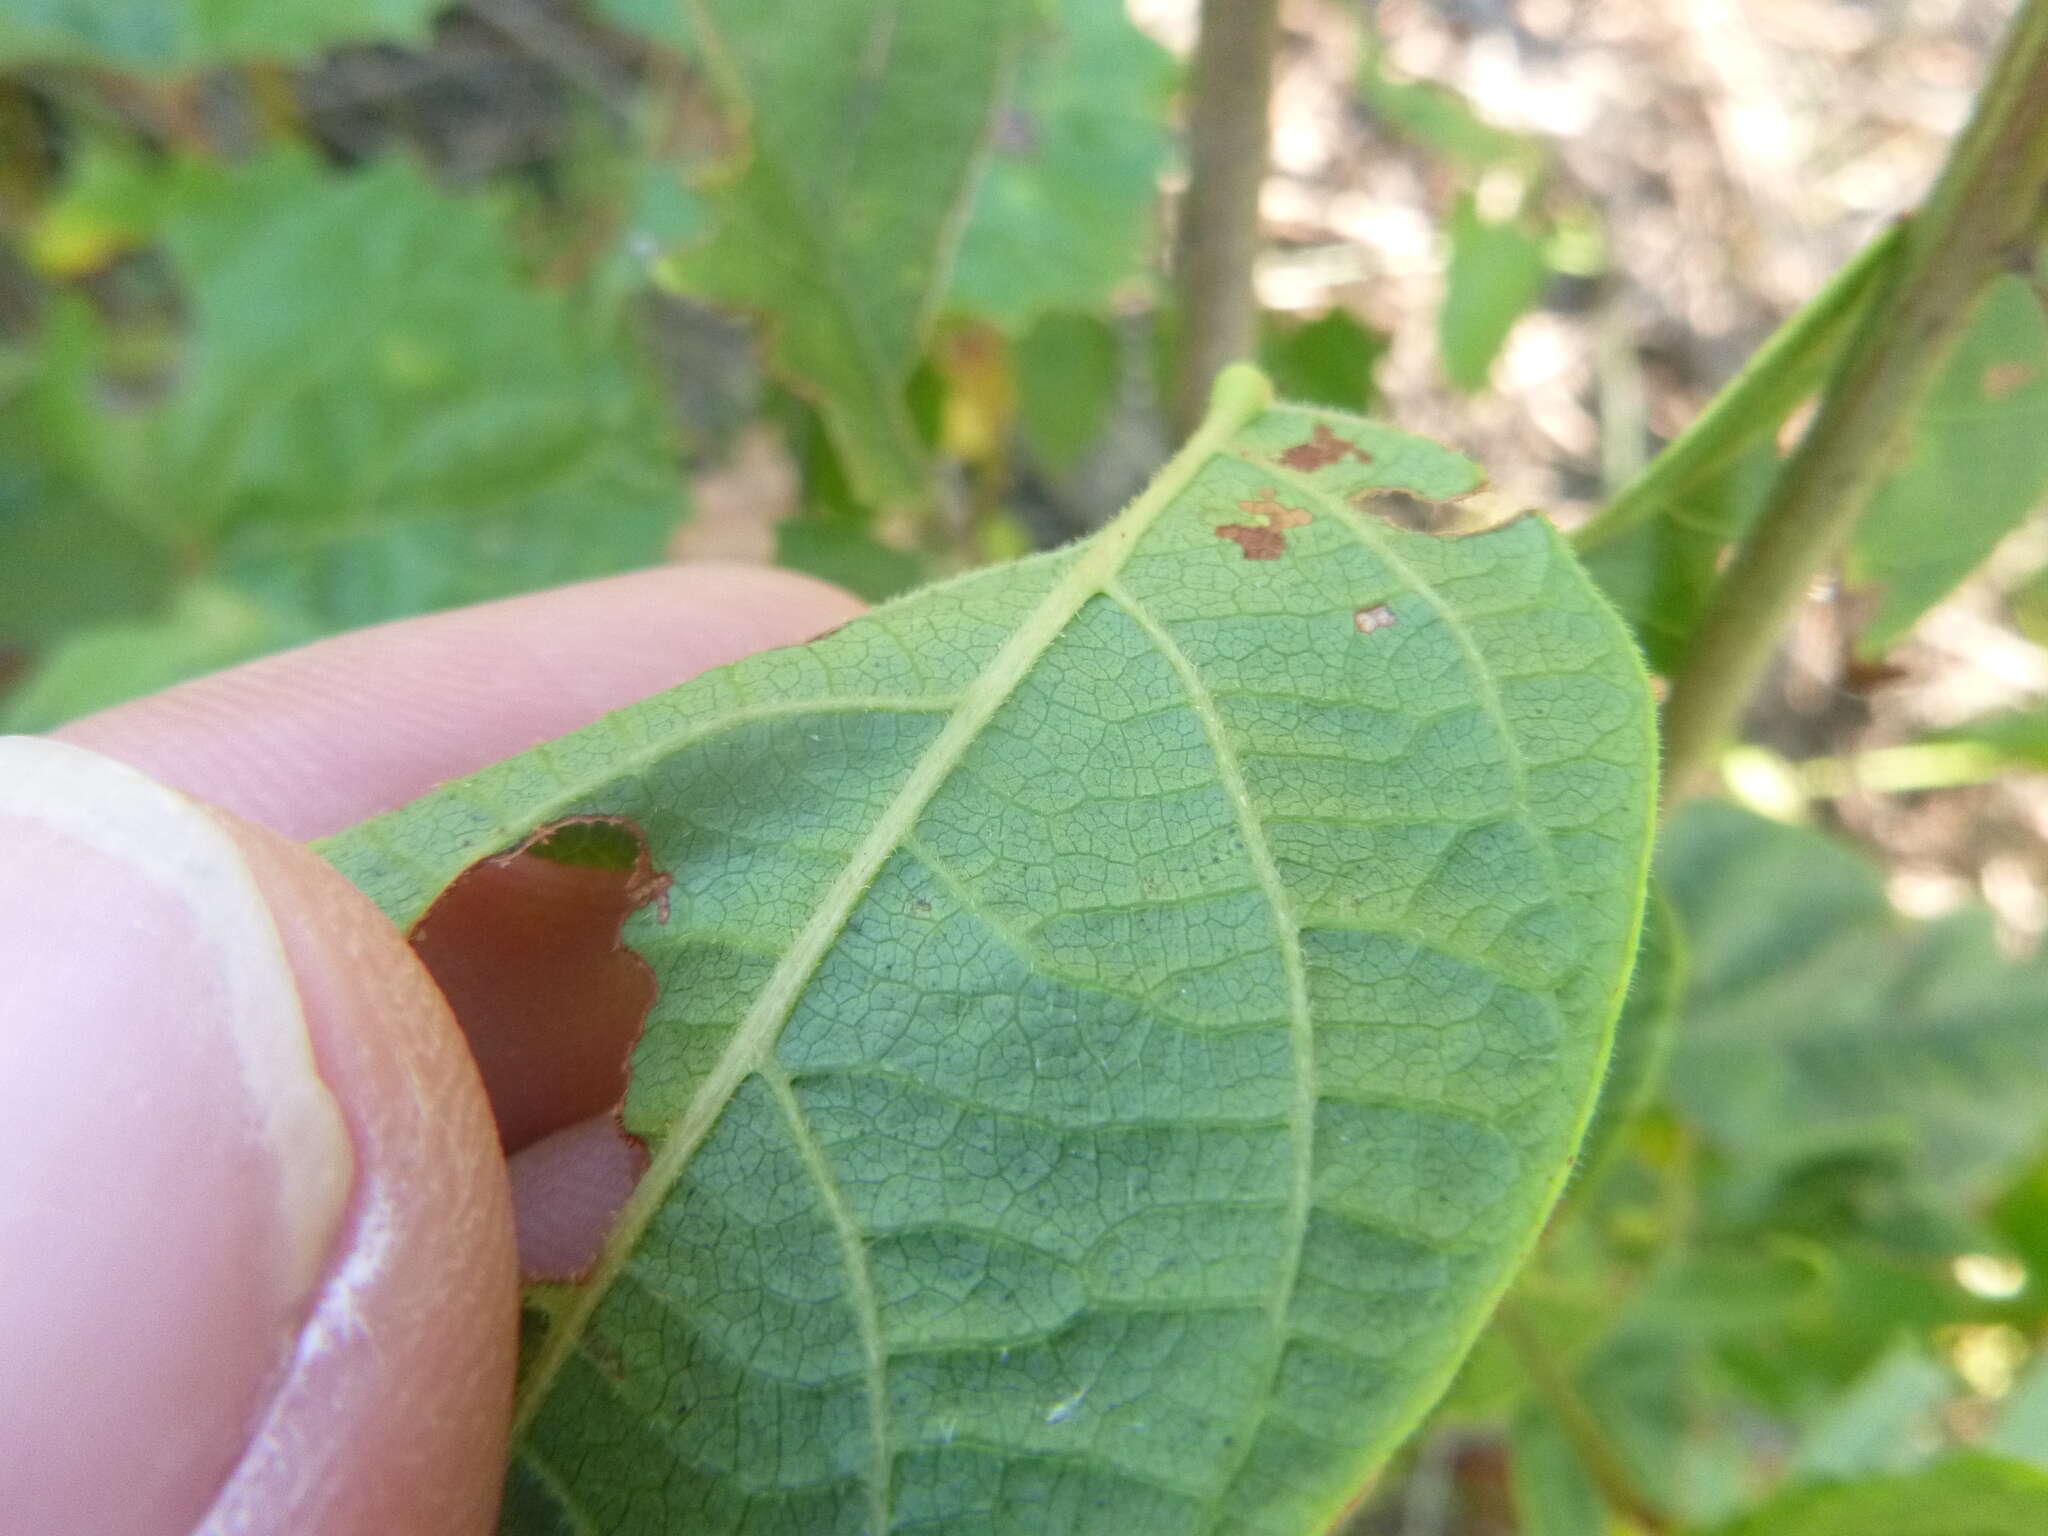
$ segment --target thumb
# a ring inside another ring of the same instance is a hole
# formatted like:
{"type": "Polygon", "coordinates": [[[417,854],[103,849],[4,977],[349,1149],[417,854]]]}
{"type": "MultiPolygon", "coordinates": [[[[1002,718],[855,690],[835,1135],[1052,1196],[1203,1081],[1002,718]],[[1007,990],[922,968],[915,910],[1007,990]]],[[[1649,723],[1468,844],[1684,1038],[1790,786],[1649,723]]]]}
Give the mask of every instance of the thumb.
{"type": "Polygon", "coordinates": [[[186,1532],[483,1533],[490,1525],[501,1477],[516,1328],[511,1229],[503,1166],[479,1082],[445,1006],[401,939],[362,896],[305,849],[187,799],[107,757],[51,740],[0,737],[0,1254],[0,1475],[11,1528],[102,1536],[180,1536],[186,1532]]]}

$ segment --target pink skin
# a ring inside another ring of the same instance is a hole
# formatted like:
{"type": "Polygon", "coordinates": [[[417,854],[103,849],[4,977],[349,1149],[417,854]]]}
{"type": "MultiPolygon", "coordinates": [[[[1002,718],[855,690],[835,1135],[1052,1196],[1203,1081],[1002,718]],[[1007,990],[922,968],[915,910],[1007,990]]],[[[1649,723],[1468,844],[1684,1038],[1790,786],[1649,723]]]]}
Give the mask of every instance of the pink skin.
{"type": "MultiPolygon", "coordinates": [[[[786,572],[677,566],[361,632],[219,674],[77,723],[58,733],[212,806],[203,811],[127,776],[149,813],[197,824],[253,882],[248,903],[304,1019],[275,1026],[310,1046],[312,1096],[328,1108],[279,1131],[215,1017],[226,1007],[192,930],[197,918],[91,842],[7,811],[10,786],[0,775],[0,1240],[0,1309],[15,1343],[0,1342],[0,1525],[111,1536],[181,1536],[187,1532],[457,1536],[488,1531],[495,1513],[515,1351],[514,1200],[527,1265],[561,1274],[582,1263],[633,1172],[601,1124],[549,1125],[543,1083],[578,1074],[536,1057],[519,1092],[535,1139],[507,1166],[473,1060],[445,1002],[405,942],[362,897],[294,841],[327,833],[718,663],[814,635],[859,611],[847,596],[786,572]]],[[[493,926],[482,917],[445,935],[452,951],[488,957],[493,926]]],[[[489,1005],[465,1002],[461,1025],[484,1050],[493,1040],[489,1005]]],[[[563,1017],[564,1058],[591,1030],[563,1017]]]]}

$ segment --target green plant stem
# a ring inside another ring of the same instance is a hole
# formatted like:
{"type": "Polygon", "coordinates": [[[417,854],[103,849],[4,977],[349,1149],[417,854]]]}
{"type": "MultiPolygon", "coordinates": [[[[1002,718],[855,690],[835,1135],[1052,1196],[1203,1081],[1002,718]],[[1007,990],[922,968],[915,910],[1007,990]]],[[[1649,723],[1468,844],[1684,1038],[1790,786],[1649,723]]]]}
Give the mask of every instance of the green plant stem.
{"type": "Polygon", "coordinates": [[[1810,428],[1778,479],[1753,531],[1716,584],[1687,658],[1674,677],[1664,713],[1666,799],[1685,795],[1729,736],[1790,615],[1823,565],[1837,553],[1886,472],[1980,292],[2002,268],[2024,259],[2048,198],[2048,0],[2026,0],[2010,26],[1988,81],[1928,200],[1906,226],[1900,260],[1871,295],[1810,428]]]}
{"type": "Polygon", "coordinates": [[[1623,1456],[1577,1390],[1565,1368],[1559,1363],[1512,1298],[1502,1301],[1494,1319],[1527,1372],[1531,1386],[1553,1416],[1557,1426],[1605,1501],[1615,1510],[1651,1536],[1661,1536],[1675,1529],[1672,1517],[1641,1488],[1623,1456]]]}
{"type": "Polygon", "coordinates": [[[1843,335],[1879,274],[1888,270],[1902,248],[1904,226],[1894,224],[1837,272],[1824,289],[1781,326],[1680,435],[1671,441],[1646,468],[1570,538],[1582,556],[1627,535],[1734,460],[1755,441],[1772,433],[1795,406],[1819,385],[1843,335]]]}
{"type": "Polygon", "coordinates": [[[1178,219],[1174,268],[1179,324],[1173,415],[1178,434],[1190,435],[1205,415],[1211,383],[1227,364],[1252,358],[1257,346],[1257,308],[1252,276],[1259,243],[1259,196],[1267,166],[1273,61],[1279,35],[1278,0],[1202,0],[1198,39],[1189,75],[1187,117],[1189,181],[1178,219]]]}
{"type": "Polygon", "coordinates": [[[2009,756],[1985,744],[1965,741],[1931,741],[1876,748],[1853,756],[1810,758],[1795,765],[1805,793],[1819,798],[1837,798],[1859,790],[1872,793],[1907,793],[1985,783],[2018,766],[2009,756]]]}

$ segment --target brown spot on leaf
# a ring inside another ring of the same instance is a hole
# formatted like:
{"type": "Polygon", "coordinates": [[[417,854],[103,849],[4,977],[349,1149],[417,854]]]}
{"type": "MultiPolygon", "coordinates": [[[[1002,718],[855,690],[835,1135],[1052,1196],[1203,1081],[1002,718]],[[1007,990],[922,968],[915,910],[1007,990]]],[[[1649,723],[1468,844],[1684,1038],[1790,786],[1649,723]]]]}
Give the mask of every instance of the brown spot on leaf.
{"type": "Polygon", "coordinates": [[[1361,511],[1373,514],[1398,527],[1417,532],[1431,532],[1448,504],[1426,501],[1405,492],[1386,490],[1374,490],[1359,494],[1353,501],[1361,511]]]}
{"type": "Polygon", "coordinates": [[[2005,398],[2032,381],[2037,373],[2034,367],[2026,362],[2012,361],[1988,366],[1981,378],[1981,389],[1984,399],[1995,402],[2005,398]]]}
{"type": "Polygon", "coordinates": [[[1313,516],[1306,510],[1285,505],[1274,499],[1276,491],[1269,487],[1257,491],[1254,498],[1241,501],[1237,505],[1251,517],[1265,517],[1268,528],[1289,529],[1308,525],[1313,516]]]}
{"type": "Polygon", "coordinates": [[[1285,535],[1277,529],[1236,524],[1220,525],[1216,530],[1217,536],[1237,543],[1243,551],[1244,558],[1254,560],[1277,559],[1284,552],[1286,545],[1285,535]]]}
{"type": "Polygon", "coordinates": [[[1443,538],[1460,538],[1494,530],[1524,515],[1497,492],[1483,486],[1475,492],[1446,501],[1431,501],[1400,490],[1377,488],[1360,491],[1350,501],[1359,512],[1378,517],[1399,528],[1443,538]]]}
{"type": "Polygon", "coordinates": [[[1325,423],[1317,423],[1308,440],[1285,451],[1279,457],[1279,463],[1290,469],[1311,472],[1351,458],[1360,464],[1371,464],[1372,456],[1357,445],[1339,436],[1325,423]]]}
{"type": "Polygon", "coordinates": [[[1397,617],[1390,607],[1384,604],[1380,604],[1357,610],[1354,615],[1354,621],[1359,634],[1369,634],[1397,623],[1397,617]]]}
{"type": "Polygon", "coordinates": [[[1276,500],[1276,488],[1264,487],[1255,492],[1253,497],[1239,502],[1239,506],[1249,517],[1265,519],[1263,525],[1233,523],[1219,526],[1216,530],[1218,536],[1238,543],[1247,559],[1277,559],[1287,547],[1284,530],[1306,526],[1312,521],[1312,514],[1305,509],[1286,505],[1276,500]]]}

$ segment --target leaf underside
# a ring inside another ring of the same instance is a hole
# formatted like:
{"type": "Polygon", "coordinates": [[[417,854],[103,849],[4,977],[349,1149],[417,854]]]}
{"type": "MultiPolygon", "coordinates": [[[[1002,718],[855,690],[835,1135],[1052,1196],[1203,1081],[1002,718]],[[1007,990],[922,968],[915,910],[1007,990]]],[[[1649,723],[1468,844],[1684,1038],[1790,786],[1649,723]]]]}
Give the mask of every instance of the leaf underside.
{"type": "Polygon", "coordinates": [[[1202,432],[1119,521],[1088,542],[911,595],[816,642],[721,669],[332,840],[325,852],[406,927],[461,868],[566,815],[631,817],[675,882],[667,918],[643,912],[626,935],[661,980],[624,1113],[654,1158],[590,1282],[537,1301],[503,1528],[516,1532],[1305,1532],[1329,1521],[1438,1395],[1552,1206],[1591,1108],[1640,917],[1654,757],[1646,683],[1618,622],[1540,518],[1454,541],[1402,530],[1377,515],[1392,488],[1429,501],[1473,490],[1477,470],[1435,445],[1334,413],[1268,406],[1262,380],[1234,370],[1202,432]]]}

